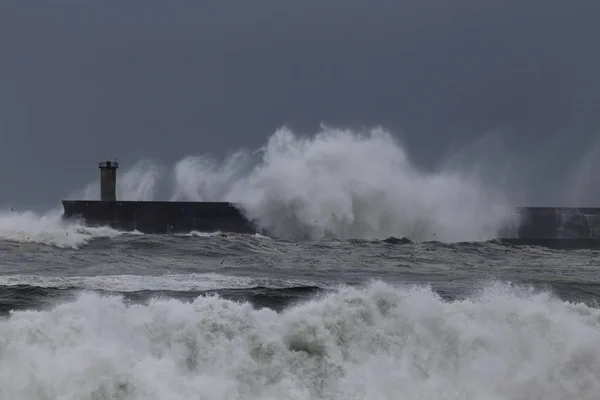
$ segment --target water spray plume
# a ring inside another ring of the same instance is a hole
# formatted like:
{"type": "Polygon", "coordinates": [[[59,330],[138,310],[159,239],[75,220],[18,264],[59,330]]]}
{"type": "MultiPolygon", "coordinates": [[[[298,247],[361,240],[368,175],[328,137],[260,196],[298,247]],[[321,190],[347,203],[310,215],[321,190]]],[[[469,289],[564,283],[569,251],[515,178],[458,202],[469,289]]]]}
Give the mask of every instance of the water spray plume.
{"type": "Polygon", "coordinates": [[[413,165],[407,155],[390,134],[378,129],[358,134],[345,130],[325,129],[312,138],[301,138],[284,128],[270,138],[263,151],[263,158],[246,179],[233,183],[228,200],[240,202],[248,215],[279,236],[306,236],[313,238],[331,236],[343,239],[350,238],[376,239],[391,236],[405,236],[415,240],[430,240],[453,241],[490,239],[496,236],[501,228],[514,218],[513,209],[500,193],[487,187],[468,174],[455,171],[428,173],[421,171],[413,165]]]}
{"type": "MultiPolygon", "coordinates": [[[[176,163],[169,175],[163,165],[143,160],[119,175],[117,197],[123,200],[157,200],[162,180],[167,179],[173,188],[169,199],[175,201],[224,201],[237,203],[245,215],[272,236],[289,239],[383,239],[390,236],[407,237],[415,241],[436,240],[449,242],[486,240],[496,238],[503,229],[517,222],[514,208],[500,191],[488,185],[468,170],[455,168],[433,172],[425,172],[416,167],[393,136],[381,129],[358,132],[324,127],[313,137],[298,136],[285,127],[276,131],[260,149],[253,153],[243,150],[234,153],[221,161],[208,155],[188,156],[176,163]]],[[[74,199],[98,199],[98,183],[87,185],[74,199]]],[[[48,229],[48,222],[40,219],[40,229],[48,229]]]]}
{"type": "Polygon", "coordinates": [[[501,229],[515,222],[514,209],[499,191],[490,188],[466,172],[452,171],[425,173],[414,166],[405,152],[391,135],[380,129],[359,133],[325,127],[313,137],[299,137],[287,129],[279,129],[257,153],[260,157],[250,169],[251,160],[247,152],[240,152],[220,163],[204,157],[189,157],[176,164],[176,200],[218,200],[239,203],[245,214],[276,237],[319,239],[323,237],[377,239],[393,236],[405,236],[415,240],[466,241],[496,238],[501,229]]]}

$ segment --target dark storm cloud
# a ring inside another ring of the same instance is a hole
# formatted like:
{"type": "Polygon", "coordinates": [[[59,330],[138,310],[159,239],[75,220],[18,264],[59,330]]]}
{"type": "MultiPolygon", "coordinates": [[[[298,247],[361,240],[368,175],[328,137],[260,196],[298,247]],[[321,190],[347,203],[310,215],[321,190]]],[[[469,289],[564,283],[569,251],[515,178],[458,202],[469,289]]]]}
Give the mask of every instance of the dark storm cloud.
{"type": "MultiPolygon", "coordinates": [[[[39,1],[13,0],[0,3],[0,163],[3,187],[0,203],[17,203],[27,208],[53,203],[95,176],[96,161],[113,156],[128,164],[144,156],[170,162],[190,153],[212,152],[218,154],[242,146],[257,146],[283,123],[307,132],[322,122],[351,127],[382,125],[402,136],[416,162],[432,167],[446,151],[474,142],[471,158],[528,160],[528,174],[521,172],[519,184],[529,187],[524,202],[562,201],[564,197],[554,180],[568,181],[571,168],[592,163],[586,150],[600,128],[599,95],[598,3],[593,1],[535,1],[458,0],[390,1],[386,0],[224,1],[39,1]]],[[[520,170],[516,160],[508,171],[520,170]]]]}

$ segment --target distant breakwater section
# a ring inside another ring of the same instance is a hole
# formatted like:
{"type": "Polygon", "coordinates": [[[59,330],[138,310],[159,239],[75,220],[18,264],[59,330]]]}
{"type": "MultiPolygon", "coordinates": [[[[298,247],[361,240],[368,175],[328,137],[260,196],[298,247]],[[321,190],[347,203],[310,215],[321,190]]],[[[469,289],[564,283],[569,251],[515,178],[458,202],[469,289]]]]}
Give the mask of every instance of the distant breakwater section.
{"type": "Polygon", "coordinates": [[[525,239],[600,239],[600,208],[556,207],[522,207],[517,209],[520,217],[520,223],[517,230],[512,235],[508,234],[503,236],[525,239]]]}
{"type": "MultiPolygon", "coordinates": [[[[145,233],[158,234],[188,233],[193,231],[206,232],[243,233],[255,233],[260,231],[255,224],[247,219],[237,205],[226,202],[180,202],[158,201],[99,201],[63,200],[64,215],[65,219],[83,219],[88,226],[105,226],[124,231],[137,231],[145,233]]],[[[587,243],[584,248],[590,247],[590,243],[600,242],[600,208],[544,207],[522,207],[515,210],[519,215],[520,224],[501,233],[499,239],[505,239],[510,243],[519,244],[550,243],[554,241],[578,240],[582,243],[587,243]]],[[[573,242],[567,246],[574,247],[573,242]]]]}

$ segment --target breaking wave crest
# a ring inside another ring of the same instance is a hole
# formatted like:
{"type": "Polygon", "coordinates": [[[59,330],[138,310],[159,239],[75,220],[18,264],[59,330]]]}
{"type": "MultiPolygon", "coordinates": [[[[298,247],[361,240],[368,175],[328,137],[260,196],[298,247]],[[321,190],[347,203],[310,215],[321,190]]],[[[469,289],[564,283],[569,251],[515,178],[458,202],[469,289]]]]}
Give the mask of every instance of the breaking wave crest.
{"type": "Polygon", "coordinates": [[[0,390],[3,398],[30,400],[43,398],[146,399],[392,399],[540,399],[555,400],[567,398],[595,399],[600,391],[600,311],[581,304],[566,303],[550,295],[497,284],[485,288],[468,300],[447,302],[427,288],[396,288],[379,282],[362,289],[344,288],[279,313],[213,297],[200,297],[191,303],[156,299],[145,305],[127,305],[121,298],[84,294],[75,301],[42,312],[18,311],[0,322],[0,390]]]}
{"type": "Polygon", "coordinates": [[[94,228],[85,226],[77,221],[66,221],[62,219],[62,211],[54,210],[44,214],[40,214],[30,211],[22,212],[14,210],[0,211],[0,240],[18,243],[33,243],[42,244],[65,248],[78,248],[95,238],[106,237],[113,237],[119,235],[119,232],[109,228],[103,227],[94,228]]]}

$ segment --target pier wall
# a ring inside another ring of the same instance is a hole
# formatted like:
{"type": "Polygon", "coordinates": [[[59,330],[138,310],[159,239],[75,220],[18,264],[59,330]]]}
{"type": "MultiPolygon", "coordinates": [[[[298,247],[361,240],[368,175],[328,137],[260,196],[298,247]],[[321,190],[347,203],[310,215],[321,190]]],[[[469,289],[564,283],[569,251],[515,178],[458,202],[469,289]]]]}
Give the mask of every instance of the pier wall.
{"type": "MultiPolygon", "coordinates": [[[[72,218],[83,219],[88,226],[108,226],[119,230],[158,234],[181,233],[188,233],[192,231],[208,232],[255,233],[257,229],[252,222],[247,220],[234,204],[223,202],[172,202],[150,201],[67,201],[63,202],[64,218],[72,218]]],[[[600,248],[600,208],[565,208],[543,207],[524,207],[516,210],[520,216],[520,224],[501,233],[498,239],[503,242],[519,245],[537,245],[547,247],[564,249],[585,248],[600,248]]]]}
{"type": "MultiPolygon", "coordinates": [[[[101,201],[63,200],[63,219],[79,219],[89,226],[108,226],[118,230],[160,234],[179,233],[188,233],[193,231],[208,232],[253,233],[259,231],[252,222],[247,220],[235,204],[224,202],[178,202],[156,201],[116,201],[116,183],[118,163],[114,161],[99,162],[101,173],[101,201]]],[[[519,224],[508,227],[499,234],[498,240],[520,245],[536,245],[560,248],[600,248],[600,208],[540,207],[522,207],[515,210],[518,214],[519,224]]]]}
{"type": "Polygon", "coordinates": [[[219,231],[237,233],[251,233],[256,232],[251,222],[246,219],[234,204],[223,202],[173,202],[151,201],[69,201],[63,200],[64,218],[75,218],[84,219],[86,224],[93,226],[109,226],[115,229],[127,231],[139,231],[145,233],[187,233],[192,231],[211,232],[219,231]]]}

